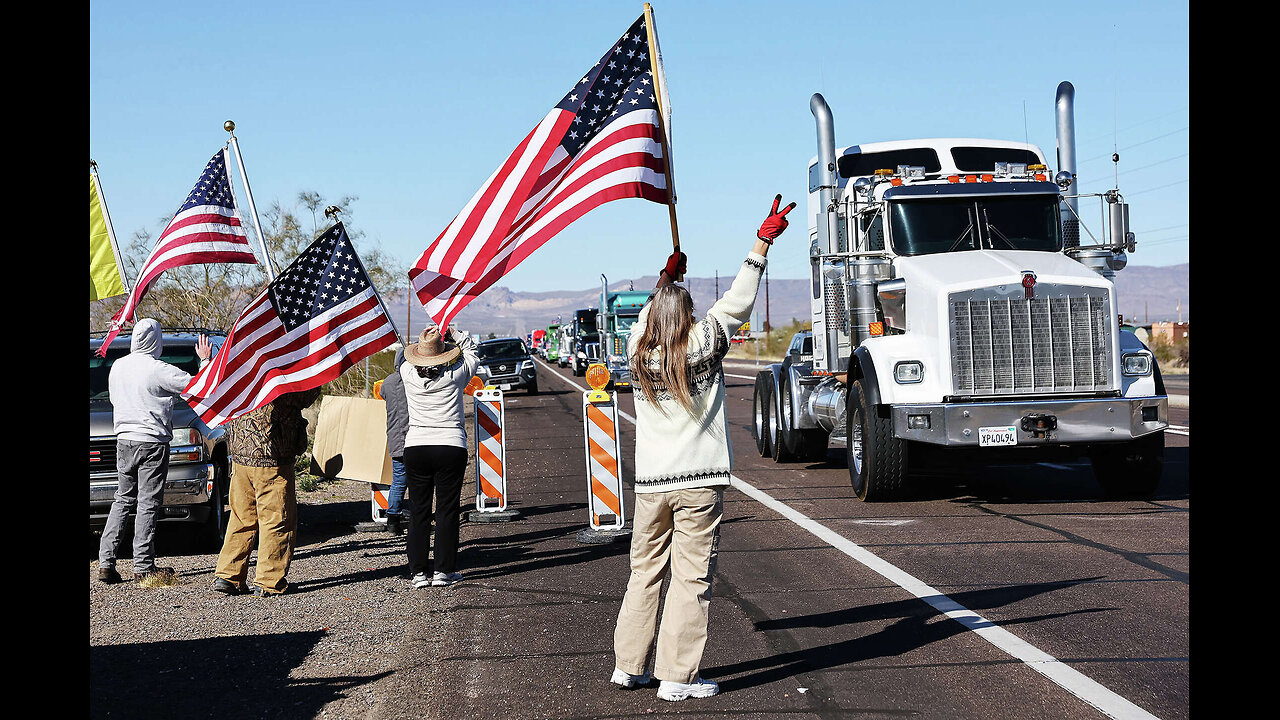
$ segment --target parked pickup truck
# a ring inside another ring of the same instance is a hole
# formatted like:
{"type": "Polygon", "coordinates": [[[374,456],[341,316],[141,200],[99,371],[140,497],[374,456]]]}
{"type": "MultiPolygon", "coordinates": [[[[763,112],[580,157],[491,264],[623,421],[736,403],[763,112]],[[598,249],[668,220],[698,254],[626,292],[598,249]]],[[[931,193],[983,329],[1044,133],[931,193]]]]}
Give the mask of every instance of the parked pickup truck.
{"type": "MultiPolygon", "coordinates": [[[[229,470],[224,428],[207,429],[185,402],[175,400],[172,417],[173,437],[171,442],[168,471],[159,522],[194,524],[209,547],[220,546],[226,523],[229,470]]],[[[90,437],[89,498],[91,531],[102,531],[118,486],[116,468],[116,441],[108,381],[111,364],[130,352],[131,335],[123,332],[111,344],[104,359],[96,354],[103,338],[90,337],[90,437]]],[[[194,375],[200,367],[195,348],[200,333],[209,335],[215,355],[226,334],[202,329],[170,329],[163,330],[161,359],[194,375]]]]}

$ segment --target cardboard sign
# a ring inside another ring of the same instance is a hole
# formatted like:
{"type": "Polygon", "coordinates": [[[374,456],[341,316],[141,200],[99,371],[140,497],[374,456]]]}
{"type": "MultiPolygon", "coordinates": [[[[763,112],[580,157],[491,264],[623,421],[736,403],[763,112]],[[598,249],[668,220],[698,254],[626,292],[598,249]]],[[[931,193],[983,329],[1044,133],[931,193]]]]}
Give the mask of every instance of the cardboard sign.
{"type": "Polygon", "coordinates": [[[322,401],[316,429],[310,473],[326,477],[334,477],[390,486],[392,482],[392,466],[387,447],[386,410],[384,400],[326,395],[322,401]]]}

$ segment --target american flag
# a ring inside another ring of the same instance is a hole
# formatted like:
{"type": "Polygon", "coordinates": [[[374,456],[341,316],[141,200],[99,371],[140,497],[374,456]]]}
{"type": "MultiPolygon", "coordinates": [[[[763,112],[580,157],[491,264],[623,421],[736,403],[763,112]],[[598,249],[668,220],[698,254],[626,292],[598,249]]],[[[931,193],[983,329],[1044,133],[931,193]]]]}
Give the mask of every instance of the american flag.
{"type": "Polygon", "coordinates": [[[99,351],[104,356],[112,341],[136,311],[138,305],[151,284],[163,271],[179,266],[210,263],[257,263],[236,212],[234,195],[230,186],[227,169],[227,151],[224,147],[212,157],[185,201],[160,235],[123,307],[113,317],[110,328],[99,351]]]}
{"type": "Polygon", "coordinates": [[[590,210],[610,200],[638,197],[665,204],[672,202],[667,171],[655,84],[662,81],[662,71],[648,40],[648,28],[643,14],[544,118],[482,186],[408,272],[419,301],[440,326],[445,328],[461,309],[565,227],[590,210]]]}
{"type": "Polygon", "coordinates": [[[315,388],[333,379],[364,358],[394,343],[396,332],[341,222],[337,223],[300,254],[264,291],[252,300],[236,322],[214,360],[200,371],[185,390],[186,400],[208,426],[215,426],[261,407],[282,394],[315,388]]]}

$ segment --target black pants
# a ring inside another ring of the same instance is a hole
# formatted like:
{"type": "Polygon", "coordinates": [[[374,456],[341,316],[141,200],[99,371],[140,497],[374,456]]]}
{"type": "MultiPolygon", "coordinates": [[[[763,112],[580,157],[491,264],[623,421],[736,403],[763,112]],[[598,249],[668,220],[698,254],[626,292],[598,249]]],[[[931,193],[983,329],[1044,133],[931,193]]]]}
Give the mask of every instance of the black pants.
{"type": "Polygon", "coordinates": [[[430,575],[435,571],[447,573],[455,572],[459,538],[460,498],[462,482],[468,458],[468,451],[460,446],[410,446],[405,448],[403,459],[406,470],[411,512],[406,541],[410,574],[424,573],[430,575]],[[434,566],[429,554],[433,492],[435,500],[435,543],[434,566]]]}

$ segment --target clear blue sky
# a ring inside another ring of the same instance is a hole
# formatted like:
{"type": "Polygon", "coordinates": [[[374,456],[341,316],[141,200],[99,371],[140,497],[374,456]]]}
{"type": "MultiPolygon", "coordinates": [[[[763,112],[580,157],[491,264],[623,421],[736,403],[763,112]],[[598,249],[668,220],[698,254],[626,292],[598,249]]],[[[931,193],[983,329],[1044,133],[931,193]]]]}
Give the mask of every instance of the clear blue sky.
{"type": "MultiPolygon", "coordinates": [[[[222,121],[233,118],[259,210],[275,199],[291,205],[300,190],[359,197],[350,222],[410,266],[511,150],[642,11],[643,2],[492,2],[480,3],[278,2],[214,6],[167,2],[92,2],[90,56],[90,154],[99,167],[115,230],[122,240],[141,227],[157,233],[161,217],[176,210],[212,153],[226,141],[222,121]]],[[[1071,80],[1075,87],[1079,173],[1084,191],[1109,189],[1115,178],[1110,154],[1120,148],[1120,188],[1131,204],[1131,224],[1140,242],[1130,264],[1162,266],[1188,262],[1189,116],[1188,8],[1186,2],[961,3],[957,2],[733,3],[653,0],[671,98],[680,232],[693,276],[734,273],[775,193],[805,208],[808,159],[817,152],[809,96],[821,91],[834,111],[837,145],[942,136],[1030,140],[1054,160],[1054,91],[1060,80],[1071,80]]],[[[602,271],[613,280],[655,273],[671,249],[666,208],[634,198],[603,205],[562,232],[499,283],[530,291],[593,287],[602,271]]],[[[802,217],[770,255],[772,277],[803,277],[806,273],[802,217]]]]}

